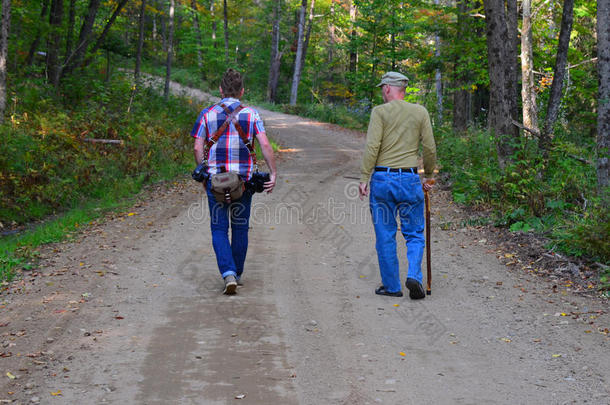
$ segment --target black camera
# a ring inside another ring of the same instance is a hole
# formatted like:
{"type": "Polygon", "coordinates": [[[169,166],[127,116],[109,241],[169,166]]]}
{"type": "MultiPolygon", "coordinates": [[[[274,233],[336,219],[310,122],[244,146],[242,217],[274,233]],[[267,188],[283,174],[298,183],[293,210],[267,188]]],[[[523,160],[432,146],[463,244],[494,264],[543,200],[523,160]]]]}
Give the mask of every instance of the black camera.
{"type": "Polygon", "coordinates": [[[264,183],[270,181],[270,174],[266,172],[254,172],[250,180],[246,184],[246,188],[254,193],[260,193],[264,191],[264,183]]]}
{"type": "Polygon", "coordinates": [[[208,168],[206,164],[202,162],[202,163],[197,166],[192,173],[192,177],[195,181],[202,182],[206,181],[209,179],[209,175],[207,172],[207,168],[208,168]]]}

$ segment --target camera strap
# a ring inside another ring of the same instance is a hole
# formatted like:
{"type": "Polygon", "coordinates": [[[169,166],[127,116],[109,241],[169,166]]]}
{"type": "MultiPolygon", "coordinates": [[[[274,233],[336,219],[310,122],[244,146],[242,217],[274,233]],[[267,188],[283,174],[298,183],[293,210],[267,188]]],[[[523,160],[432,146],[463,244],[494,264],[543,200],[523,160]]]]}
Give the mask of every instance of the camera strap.
{"type": "Polygon", "coordinates": [[[227,118],[225,121],[209,139],[205,144],[203,153],[204,157],[203,162],[207,165],[210,149],[218,140],[223,134],[230,123],[233,122],[234,125],[242,141],[246,146],[253,161],[254,171],[258,173],[258,168],[255,150],[252,141],[251,142],[239,123],[238,116],[239,112],[245,108],[242,104],[239,105],[231,112],[225,104],[221,103],[219,106],[225,111],[227,118]]]}

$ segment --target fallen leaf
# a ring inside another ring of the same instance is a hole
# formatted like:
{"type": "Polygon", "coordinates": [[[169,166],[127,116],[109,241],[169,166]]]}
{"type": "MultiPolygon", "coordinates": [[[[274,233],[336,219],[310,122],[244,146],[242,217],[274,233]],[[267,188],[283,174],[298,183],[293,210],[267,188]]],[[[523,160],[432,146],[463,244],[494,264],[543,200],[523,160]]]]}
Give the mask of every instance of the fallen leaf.
{"type": "Polygon", "coordinates": [[[116,316],[115,319],[122,320],[125,318],[121,316],[116,316]]]}
{"type": "Polygon", "coordinates": [[[553,359],[554,358],[558,358],[563,356],[560,354],[552,354],[553,359]]]}
{"type": "Polygon", "coordinates": [[[399,355],[405,357],[406,355],[407,354],[403,352],[399,352],[399,355]]]}
{"type": "Polygon", "coordinates": [[[4,327],[8,326],[10,322],[6,322],[4,323],[0,323],[0,327],[4,327]]]}
{"type": "Polygon", "coordinates": [[[240,395],[236,395],[235,398],[236,399],[244,399],[246,395],[244,394],[238,394],[240,395]]]}
{"type": "Polygon", "coordinates": [[[5,357],[10,357],[12,356],[12,352],[1,352],[0,355],[0,357],[7,358],[5,357]]]}
{"type": "Polygon", "coordinates": [[[51,395],[54,396],[61,396],[62,394],[61,390],[56,391],[58,392],[51,392],[51,395]]]}
{"type": "Polygon", "coordinates": [[[511,341],[511,339],[505,338],[501,338],[499,339],[505,342],[510,343],[511,341]]]}
{"type": "Polygon", "coordinates": [[[392,305],[395,307],[399,307],[401,305],[397,304],[392,305]]]}
{"type": "Polygon", "coordinates": [[[130,217],[136,215],[134,212],[130,212],[129,214],[128,212],[128,217],[130,217]]]}
{"type": "Polygon", "coordinates": [[[6,372],[6,376],[10,379],[12,380],[16,378],[12,373],[8,372],[6,372]]]}

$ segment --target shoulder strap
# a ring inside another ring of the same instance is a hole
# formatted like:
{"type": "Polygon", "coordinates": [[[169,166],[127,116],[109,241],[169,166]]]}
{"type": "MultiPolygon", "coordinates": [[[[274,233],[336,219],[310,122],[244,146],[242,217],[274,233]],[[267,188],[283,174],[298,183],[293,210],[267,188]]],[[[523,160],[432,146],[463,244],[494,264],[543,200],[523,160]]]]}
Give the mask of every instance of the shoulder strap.
{"type": "MultiPolygon", "coordinates": [[[[242,141],[248,149],[254,165],[255,171],[259,170],[258,169],[257,164],[256,154],[253,143],[253,139],[251,142],[250,140],[240,124],[238,118],[238,113],[246,107],[241,104],[237,107],[231,112],[225,104],[219,104],[224,110],[228,117],[221,128],[225,130],[229,122],[233,122],[234,125],[242,141]]],[[[219,134],[214,143],[217,141],[220,136],[219,134]]],[[[216,136],[218,131],[213,135],[216,136]]]]}
{"type": "MultiPolygon", "coordinates": [[[[215,144],[225,131],[228,125],[232,122],[234,123],[243,141],[245,134],[242,137],[243,130],[239,124],[237,118],[238,113],[244,108],[241,104],[237,107],[231,112],[222,102],[219,106],[223,108],[227,116],[226,120],[223,123],[216,131],[207,141],[204,146],[204,157],[203,161],[207,163],[211,147],[215,144]]],[[[250,145],[249,149],[252,155],[252,150],[250,145]]],[[[244,141],[247,147],[249,145],[244,141]]],[[[257,160],[254,160],[255,165],[257,160]]],[[[247,141],[247,135],[246,138],[247,141]]]]}

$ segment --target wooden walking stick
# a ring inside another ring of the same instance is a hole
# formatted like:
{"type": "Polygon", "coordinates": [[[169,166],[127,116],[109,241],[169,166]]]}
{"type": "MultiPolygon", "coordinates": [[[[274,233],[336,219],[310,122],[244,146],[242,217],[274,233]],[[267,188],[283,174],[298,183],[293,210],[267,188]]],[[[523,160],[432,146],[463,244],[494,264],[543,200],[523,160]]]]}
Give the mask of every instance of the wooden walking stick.
{"type": "MultiPolygon", "coordinates": [[[[428,192],[424,187],[425,207],[425,234],[426,254],[427,276],[427,283],[426,294],[431,296],[431,257],[430,234],[430,201],[428,192]]],[[[433,185],[435,181],[432,179],[427,182],[427,184],[433,185]]]]}

